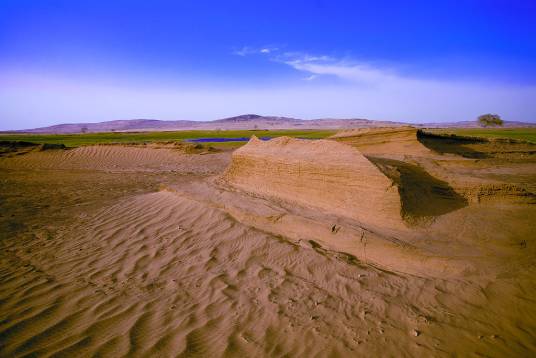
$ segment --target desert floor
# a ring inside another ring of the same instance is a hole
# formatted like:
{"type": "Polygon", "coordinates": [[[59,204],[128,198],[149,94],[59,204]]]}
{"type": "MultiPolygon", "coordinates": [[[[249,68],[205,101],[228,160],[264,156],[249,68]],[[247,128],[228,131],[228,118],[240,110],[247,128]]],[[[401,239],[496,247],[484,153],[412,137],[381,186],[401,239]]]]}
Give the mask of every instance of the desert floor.
{"type": "MultiPolygon", "coordinates": [[[[155,356],[170,357],[267,356],[271,357],[440,356],[530,356],[536,353],[536,211],[535,199],[536,165],[534,149],[507,144],[446,144],[405,142],[404,154],[392,155],[398,150],[358,141],[351,135],[339,137],[338,146],[354,145],[398,186],[405,215],[389,228],[375,222],[357,222],[325,207],[321,189],[310,207],[302,202],[255,194],[255,186],[264,187],[261,173],[248,191],[223,180],[232,161],[232,151],[187,154],[179,149],[130,146],[91,146],[65,150],[31,151],[25,154],[0,157],[0,356],[155,356]],[[363,243],[365,231],[370,243],[363,243]]],[[[233,175],[252,181],[246,161],[235,165],[233,175]]]]}

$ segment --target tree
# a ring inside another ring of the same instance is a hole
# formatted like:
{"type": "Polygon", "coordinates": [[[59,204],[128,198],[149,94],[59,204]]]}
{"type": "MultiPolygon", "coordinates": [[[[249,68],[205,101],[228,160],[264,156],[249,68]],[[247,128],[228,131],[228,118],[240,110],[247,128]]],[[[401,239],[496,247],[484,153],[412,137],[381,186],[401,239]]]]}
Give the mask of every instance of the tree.
{"type": "Polygon", "coordinates": [[[83,133],[87,133],[88,129],[85,125],[84,127],[81,128],[81,132],[83,133]]]}
{"type": "Polygon", "coordinates": [[[499,115],[495,114],[485,114],[478,117],[478,123],[482,126],[486,127],[491,126],[501,126],[503,125],[503,121],[499,115]]]}

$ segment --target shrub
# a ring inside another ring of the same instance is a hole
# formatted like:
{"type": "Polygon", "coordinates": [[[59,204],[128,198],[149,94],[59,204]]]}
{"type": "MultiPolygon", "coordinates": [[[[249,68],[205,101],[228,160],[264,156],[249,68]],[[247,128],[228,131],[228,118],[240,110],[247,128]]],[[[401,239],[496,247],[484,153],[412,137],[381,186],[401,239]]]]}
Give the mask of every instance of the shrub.
{"type": "Polygon", "coordinates": [[[485,114],[478,117],[478,122],[480,125],[485,127],[490,126],[501,126],[503,125],[503,121],[499,115],[495,114],[485,114]]]}

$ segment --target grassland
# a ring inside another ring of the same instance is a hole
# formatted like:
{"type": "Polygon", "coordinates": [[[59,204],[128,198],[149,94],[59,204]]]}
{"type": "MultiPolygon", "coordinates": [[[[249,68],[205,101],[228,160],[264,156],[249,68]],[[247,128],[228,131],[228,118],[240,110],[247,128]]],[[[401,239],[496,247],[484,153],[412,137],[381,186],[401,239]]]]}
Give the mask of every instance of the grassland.
{"type": "Polygon", "coordinates": [[[440,129],[426,130],[433,133],[438,133],[453,134],[462,136],[466,136],[486,138],[507,138],[526,141],[536,143],[536,128],[466,128],[462,129],[440,129]]]}
{"type": "MultiPolygon", "coordinates": [[[[52,143],[63,144],[68,147],[108,143],[145,143],[169,141],[179,141],[202,138],[228,138],[249,137],[253,135],[260,137],[272,137],[285,136],[316,139],[324,138],[334,134],[337,130],[190,130],[185,131],[141,132],[113,132],[78,134],[0,134],[0,140],[17,141],[24,141],[36,143],[52,143]]],[[[536,128],[473,128],[457,129],[431,129],[427,131],[434,133],[449,133],[464,136],[491,138],[508,138],[527,141],[536,143],[536,128]]],[[[205,142],[202,144],[218,147],[239,147],[246,142],[205,142]]]]}
{"type": "MultiPolygon", "coordinates": [[[[68,147],[76,147],[86,145],[109,143],[144,143],[168,141],[181,141],[189,139],[206,138],[228,138],[249,137],[253,135],[260,137],[274,137],[285,136],[315,139],[325,138],[337,132],[333,130],[230,130],[223,131],[211,130],[192,130],[190,131],[141,132],[114,132],[98,133],[76,134],[0,134],[0,140],[15,141],[24,141],[36,143],[52,143],[63,144],[68,147]]],[[[235,147],[245,144],[245,142],[234,142],[218,143],[206,142],[202,144],[226,147],[235,147]]]]}

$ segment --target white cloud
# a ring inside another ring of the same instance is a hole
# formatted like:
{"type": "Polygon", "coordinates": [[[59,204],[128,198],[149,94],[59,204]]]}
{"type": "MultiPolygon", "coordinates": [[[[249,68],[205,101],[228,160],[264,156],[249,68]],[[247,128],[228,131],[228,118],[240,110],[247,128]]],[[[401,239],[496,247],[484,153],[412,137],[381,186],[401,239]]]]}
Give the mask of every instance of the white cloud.
{"type": "Polygon", "coordinates": [[[304,78],[302,78],[304,79],[302,80],[311,81],[317,78],[319,76],[317,75],[313,74],[304,78]]]}
{"type": "Polygon", "coordinates": [[[317,77],[324,75],[331,75],[343,80],[364,84],[373,84],[375,85],[404,80],[389,70],[375,68],[365,63],[360,63],[353,61],[341,60],[328,56],[315,56],[307,54],[293,53],[286,53],[273,59],[290,66],[296,70],[308,73],[317,77]]]}
{"type": "Polygon", "coordinates": [[[248,54],[254,53],[250,47],[245,46],[240,49],[232,51],[234,55],[243,56],[250,55],[248,54]]]}
{"type": "Polygon", "coordinates": [[[258,48],[255,47],[245,46],[241,48],[232,52],[235,55],[242,56],[242,57],[250,55],[263,54],[265,55],[270,54],[279,50],[277,47],[270,46],[266,46],[258,48]]]}

